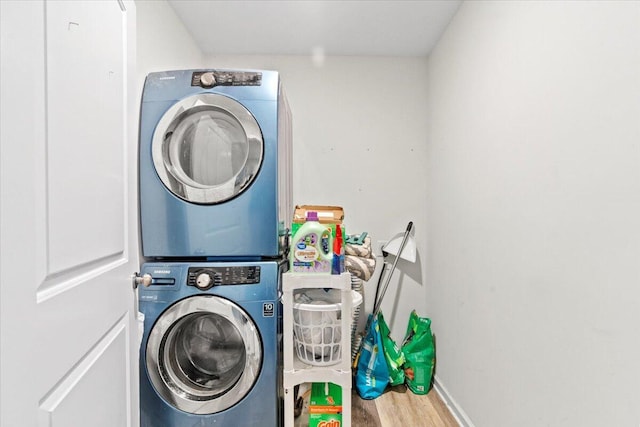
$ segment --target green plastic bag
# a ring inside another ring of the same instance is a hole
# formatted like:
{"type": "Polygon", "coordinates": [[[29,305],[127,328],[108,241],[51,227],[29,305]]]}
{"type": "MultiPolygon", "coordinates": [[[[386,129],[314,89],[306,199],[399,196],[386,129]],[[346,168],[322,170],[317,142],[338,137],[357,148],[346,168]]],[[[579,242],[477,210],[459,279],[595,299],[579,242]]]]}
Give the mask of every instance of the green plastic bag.
{"type": "Polygon", "coordinates": [[[427,394],[431,386],[432,379],[435,362],[435,349],[433,336],[431,330],[431,319],[419,317],[414,309],[410,316],[406,334],[402,346],[402,351],[406,360],[405,364],[406,382],[407,386],[413,393],[421,395],[427,394]]]}
{"type": "Polygon", "coordinates": [[[403,369],[403,365],[405,362],[405,358],[403,353],[391,338],[389,328],[385,321],[381,312],[378,315],[378,322],[380,333],[382,337],[383,347],[383,351],[389,372],[389,384],[392,386],[403,384],[405,380],[405,373],[403,369]]]}

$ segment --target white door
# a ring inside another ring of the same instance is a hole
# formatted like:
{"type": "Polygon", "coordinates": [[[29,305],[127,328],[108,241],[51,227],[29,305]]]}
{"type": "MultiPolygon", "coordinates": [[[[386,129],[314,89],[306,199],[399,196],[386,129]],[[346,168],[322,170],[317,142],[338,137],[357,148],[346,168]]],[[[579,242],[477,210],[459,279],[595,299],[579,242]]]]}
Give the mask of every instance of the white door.
{"type": "Polygon", "coordinates": [[[0,245],[0,426],[5,427],[114,427],[138,425],[136,309],[129,275],[138,269],[136,167],[137,113],[135,94],[135,9],[132,1],[1,1],[0,6],[1,56],[0,245]]]}

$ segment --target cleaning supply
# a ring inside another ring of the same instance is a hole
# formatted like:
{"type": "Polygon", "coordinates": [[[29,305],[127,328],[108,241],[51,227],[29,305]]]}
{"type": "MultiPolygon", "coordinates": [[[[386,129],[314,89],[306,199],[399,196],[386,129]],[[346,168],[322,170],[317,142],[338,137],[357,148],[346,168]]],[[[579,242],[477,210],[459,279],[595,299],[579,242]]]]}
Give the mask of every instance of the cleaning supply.
{"type": "Polygon", "coordinates": [[[435,363],[435,344],[433,335],[431,329],[431,319],[419,316],[414,309],[410,315],[409,321],[403,344],[401,349],[406,359],[404,367],[406,375],[406,385],[414,394],[423,395],[428,393],[431,387],[435,363]]]}
{"type": "Polygon", "coordinates": [[[328,225],[318,222],[317,212],[308,211],[306,222],[295,227],[292,242],[293,244],[290,253],[290,269],[292,272],[305,273],[318,273],[327,274],[331,273],[331,269],[333,256],[332,252],[333,242],[332,227],[328,225]]]}
{"type": "Polygon", "coordinates": [[[333,242],[333,250],[332,269],[331,273],[337,275],[341,274],[344,270],[344,252],[343,247],[342,226],[337,224],[336,229],[336,234],[335,238],[333,242]]]}
{"type": "Polygon", "coordinates": [[[311,387],[311,394],[309,404],[309,427],[340,427],[342,424],[342,391],[341,387],[335,384],[327,382],[328,383],[313,383],[311,387]]]}

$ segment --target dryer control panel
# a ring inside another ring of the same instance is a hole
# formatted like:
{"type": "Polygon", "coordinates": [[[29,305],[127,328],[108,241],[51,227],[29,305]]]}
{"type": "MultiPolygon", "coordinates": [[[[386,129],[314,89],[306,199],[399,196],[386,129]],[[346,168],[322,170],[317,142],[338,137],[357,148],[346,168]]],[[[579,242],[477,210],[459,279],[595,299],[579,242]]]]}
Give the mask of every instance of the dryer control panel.
{"type": "Polygon", "coordinates": [[[260,283],[260,266],[229,266],[225,267],[190,267],[188,271],[187,281],[187,285],[196,287],[203,290],[209,289],[214,286],[225,285],[239,285],[256,284],[260,283]]]}
{"type": "Polygon", "coordinates": [[[200,86],[204,88],[211,88],[215,86],[260,86],[262,82],[262,73],[258,72],[232,71],[199,71],[192,74],[191,86],[200,86]]]}

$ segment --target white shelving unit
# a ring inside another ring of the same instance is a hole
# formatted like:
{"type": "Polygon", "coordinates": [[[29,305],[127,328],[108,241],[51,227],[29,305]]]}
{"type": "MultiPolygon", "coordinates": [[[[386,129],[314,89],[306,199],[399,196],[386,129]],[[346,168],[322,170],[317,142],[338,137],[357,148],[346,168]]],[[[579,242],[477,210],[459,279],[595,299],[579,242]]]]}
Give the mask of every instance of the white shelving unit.
{"type": "Polygon", "coordinates": [[[316,275],[286,272],[283,276],[282,294],[283,314],[283,383],[285,395],[284,408],[284,427],[294,427],[294,386],[304,383],[321,382],[330,382],[340,386],[342,390],[342,427],[351,427],[351,387],[352,383],[351,360],[351,339],[350,334],[352,318],[352,302],[351,277],[349,273],[343,273],[339,275],[316,275]],[[341,290],[341,358],[338,364],[327,366],[316,366],[307,364],[300,360],[295,353],[293,333],[293,294],[295,290],[310,288],[333,288],[341,290]]]}

